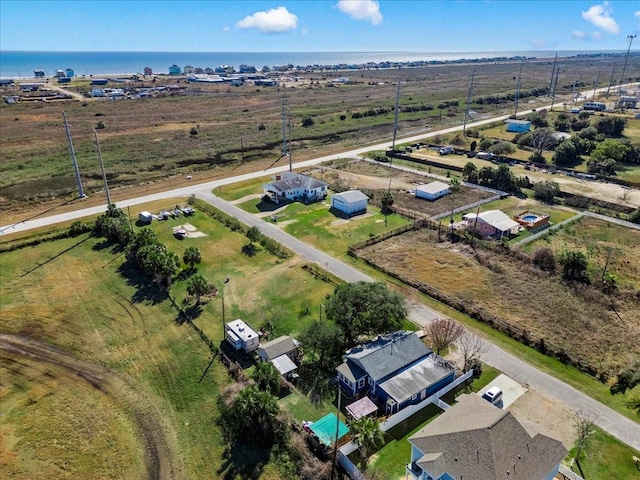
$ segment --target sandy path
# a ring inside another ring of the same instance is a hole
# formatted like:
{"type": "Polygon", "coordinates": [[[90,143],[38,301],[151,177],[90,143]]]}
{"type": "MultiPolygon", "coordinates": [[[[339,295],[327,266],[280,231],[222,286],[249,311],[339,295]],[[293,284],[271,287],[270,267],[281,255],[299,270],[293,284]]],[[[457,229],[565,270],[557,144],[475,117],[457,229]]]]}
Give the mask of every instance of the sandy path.
{"type": "Polygon", "coordinates": [[[155,480],[176,479],[181,477],[178,456],[171,446],[177,444],[170,426],[163,420],[159,411],[146,395],[129,382],[103,366],[76,358],[54,347],[26,337],[4,334],[0,334],[0,349],[15,355],[26,356],[35,361],[54,365],[60,367],[70,375],[82,378],[95,388],[115,398],[126,405],[133,413],[145,451],[145,461],[148,479],[155,480]]]}

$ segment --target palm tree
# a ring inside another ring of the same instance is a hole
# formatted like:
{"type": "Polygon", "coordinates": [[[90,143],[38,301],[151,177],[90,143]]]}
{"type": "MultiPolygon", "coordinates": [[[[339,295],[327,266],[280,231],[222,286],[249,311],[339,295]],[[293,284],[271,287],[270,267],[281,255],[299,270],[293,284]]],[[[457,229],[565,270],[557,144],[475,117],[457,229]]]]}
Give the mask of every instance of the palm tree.
{"type": "Polygon", "coordinates": [[[453,218],[455,206],[455,195],[460,192],[461,188],[460,182],[458,178],[452,178],[450,181],[450,187],[452,202],[450,219],[451,231],[451,237],[453,240],[453,226],[454,222],[453,218]]]}
{"type": "Polygon", "coordinates": [[[204,276],[197,274],[192,277],[189,281],[187,285],[187,293],[196,297],[196,305],[200,305],[201,296],[211,292],[213,287],[211,283],[208,282],[204,276]]]}
{"type": "Polygon", "coordinates": [[[257,365],[253,373],[252,378],[260,389],[269,392],[277,393],[277,392],[280,387],[280,374],[273,364],[269,362],[259,362],[257,365]]]}
{"type": "Polygon", "coordinates": [[[186,248],[183,254],[183,262],[187,265],[189,265],[190,270],[193,270],[195,265],[201,262],[201,253],[199,249],[195,246],[191,246],[186,248]]]}
{"type": "Polygon", "coordinates": [[[384,432],[380,429],[380,425],[376,418],[369,417],[363,417],[349,424],[352,435],[352,440],[359,448],[365,463],[366,464],[369,453],[374,451],[384,443],[384,432]]]}
{"type": "Polygon", "coordinates": [[[271,440],[276,426],[278,413],[281,411],[276,397],[267,392],[260,391],[256,385],[252,385],[239,392],[232,404],[230,413],[234,419],[231,426],[234,430],[234,434],[239,438],[243,438],[251,443],[258,442],[265,440],[271,440]]]}

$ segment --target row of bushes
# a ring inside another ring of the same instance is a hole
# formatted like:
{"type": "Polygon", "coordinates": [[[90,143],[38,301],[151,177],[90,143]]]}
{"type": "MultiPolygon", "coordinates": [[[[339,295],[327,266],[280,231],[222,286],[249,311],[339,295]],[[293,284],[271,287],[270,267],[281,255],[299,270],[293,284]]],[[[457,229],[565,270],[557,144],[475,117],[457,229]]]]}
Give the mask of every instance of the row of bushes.
{"type": "Polygon", "coordinates": [[[69,229],[56,231],[52,233],[44,235],[40,235],[35,238],[28,239],[22,241],[18,240],[14,242],[7,243],[0,246],[0,253],[18,250],[27,247],[35,246],[45,242],[49,242],[67,238],[75,237],[93,230],[93,225],[77,221],[72,224],[69,229]]]}

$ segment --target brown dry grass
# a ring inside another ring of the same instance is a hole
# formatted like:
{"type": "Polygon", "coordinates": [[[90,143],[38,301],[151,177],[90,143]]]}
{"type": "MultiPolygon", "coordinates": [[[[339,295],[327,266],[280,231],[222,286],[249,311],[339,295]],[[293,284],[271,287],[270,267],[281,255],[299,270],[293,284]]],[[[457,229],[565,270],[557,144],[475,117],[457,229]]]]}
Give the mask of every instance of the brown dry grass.
{"type": "Polygon", "coordinates": [[[551,277],[532,266],[524,264],[511,257],[497,254],[486,254],[493,265],[491,269],[477,262],[467,248],[447,243],[437,244],[435,232],[423,230],[402,235],[362,250],[364,258],[415,280],[429,284],[454,297],[480,305],[497,316],[534,334],[572,354],[584,357],[600,371],[611,374],[630,363],[640,352],[640,345],[636,340],[640,335],[640,311],[632,296],[626,295],[613,300],[593,288],[577,289],[566,285],[556,276],[551,277]],[[619,316],[610,308],[615,303],[619,316]]]}

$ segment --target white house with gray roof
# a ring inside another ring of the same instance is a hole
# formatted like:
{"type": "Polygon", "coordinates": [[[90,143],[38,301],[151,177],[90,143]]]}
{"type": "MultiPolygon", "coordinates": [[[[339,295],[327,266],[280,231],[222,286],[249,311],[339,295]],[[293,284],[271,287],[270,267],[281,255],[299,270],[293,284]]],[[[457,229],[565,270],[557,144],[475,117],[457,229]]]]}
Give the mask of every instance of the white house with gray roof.
{"type": "Polygon", "coordinates": [[[528,426],[529,431],[509,412],[498,408],[475,394],[458,396],[458,402],[408,439],[412,446],[411,461],[406,467],[406,480],[456,480],[460,479],[491,480],[552,480],[558,472],[561,462],[568,453],[562,443],[532,430],[528,426]]]}
{"type": "Polygon", "coordinates": [[[264,194],[276,203],[288,200],[291,201],[314,202],[326,198],[328,191],[328,183],[316,179],[312,177],[292,172],[284,172],[275,176],[275,180],[263,186],[264,194]]]}
{"type": "Polygon", "coordinates": [[[365,213],[367,209],[369,197],[359,190],[349,190],[344,192],[334,194],[331,199],[331,208],[350,216],[365,213]]]}
{"type": "Polygon", "coordinates": [[[349,397],[359,397],[368,394],[386,414],[393,414],[412,404],[418,403],[450,383],[455,379],[454,369],[450,364],[434,354],[414,332],[398,331],[393,333],[381,336],[375,340],[364,345],[353,348],[346,353],[344,363],[337,367],[337,378],[340,386],[349,397]]]}

